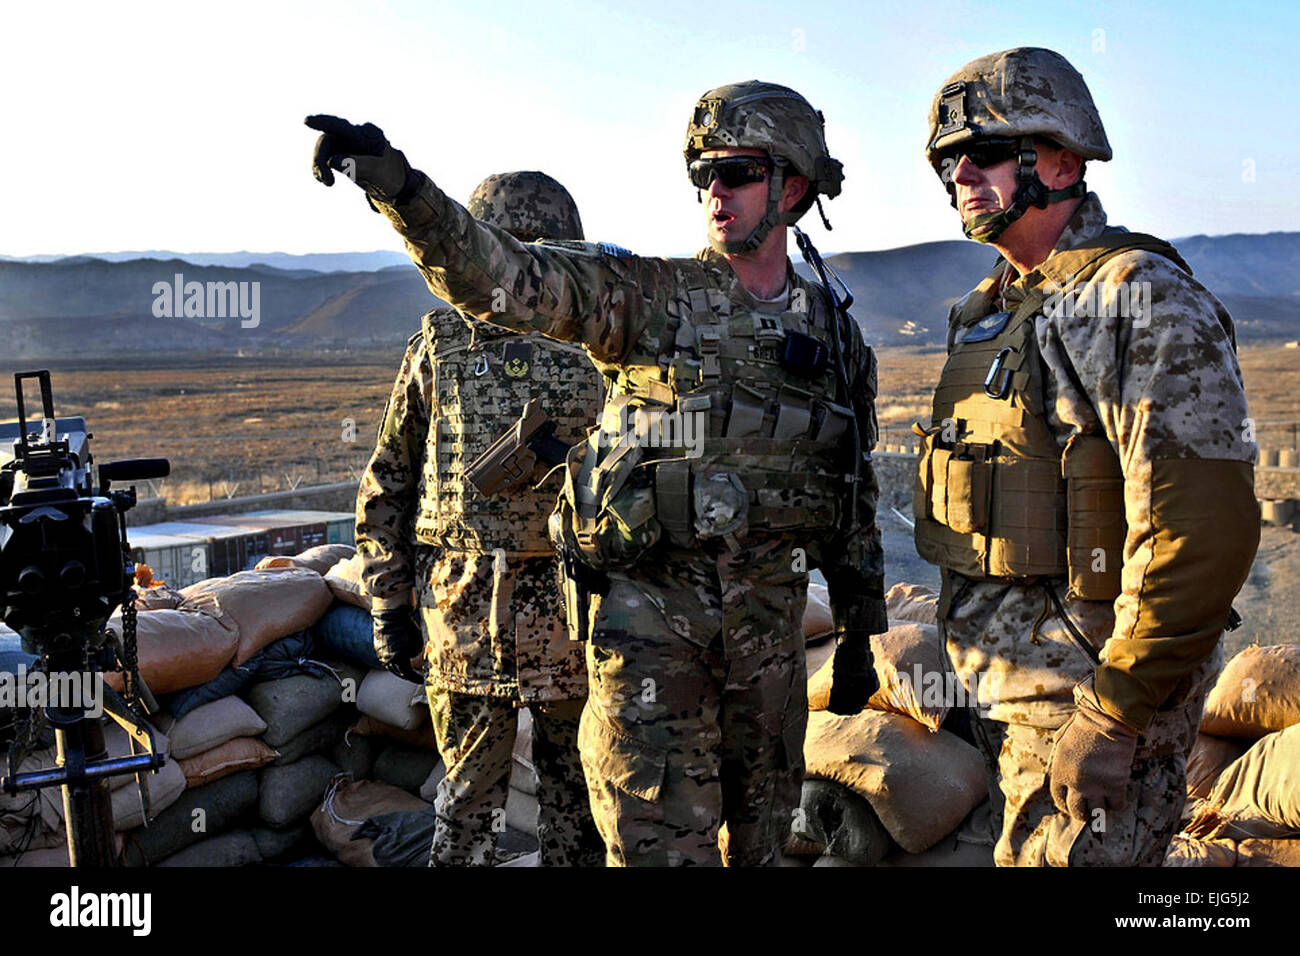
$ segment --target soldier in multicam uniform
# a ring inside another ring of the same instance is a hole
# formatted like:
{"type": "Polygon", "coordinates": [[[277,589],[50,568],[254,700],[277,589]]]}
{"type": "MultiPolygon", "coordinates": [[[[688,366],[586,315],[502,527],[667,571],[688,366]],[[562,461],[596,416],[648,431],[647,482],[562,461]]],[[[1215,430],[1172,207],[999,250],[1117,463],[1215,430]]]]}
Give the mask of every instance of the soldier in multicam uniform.
{"type": "Polygon", "coordinates": [[[798,277],[786,256],[786,230],[822,195],[838,195],[843,172],[826,150],[822,117],[796,91],[753,80],[713,90],[698,102],[688,129],[686,157],[692,182],[707,195],[710,247],[693,258],[642,258],[606,244],[543,243],[526,246],[480,224],[418,172],[369,125],[358,127],[333,117],[311,117],[307,124],[326,133],[317,144],[316,176],[332,183],[330,168],[356,168],[356,179],[402,234],[433,291],[473,315],[583,345],[610,385],[601,428],[568,456],[565,493],[551,528],[567,554],[566,610],[574,633],[586,633],[591,689],[580,732],[580,746],[596,818],[612,865],[716,864],[757,865],[778,863],[799,801],[807,707],[802,617],[810,567],[824,570],[838,634],[832,707],[841,713],[859,710],[876,686],[868,636],[885,631],[882,548],[875,518],[877,489],[868,453],[874,441],[875,359],[854,322],[833,308],[829,288],[798,277]]]}
{"type": "Polygon", "coordinates": [[[949,352],[923,439],[915,502],[917,549],[944,570],[940,617],[952,665],[980,703],[974,724],[990,762],[992,799],[1002,818],[994,857],[999,865],[1160,865],[1184,805],[1185,768],[1208,689],[1221,665],[1220,639],[1258,544],[1258,510],[1253,491],[1254,456],[1231,318],[1167,242],[1107,225],[1101,202],[1083,184],[1084,161],[1111,159],[1110,147],[1084,80],[1061,56],[1026,47],[975,59],[948,79],[932,103],[927,157],[945,182],[970,238],[993,244],[1002,255],[987,278],[954,305],[949,317],[949,352]]]}
{"type": "MultiPolygon", "coordinates": [[[[426,692],[446,775],[438,787],[430,865],[485,865],[493,863],[497,835],[502,831],[519,707],[528,706],[533,718],[533,758],[538,775],[538,835],[542,865],[600,865],[603,849],[591,816],[577,745],[578,723],[587,689],[582,649],[568,641],[559,607],[554,553],[546,536],[546,523],[560,485],[533,447],[516,447],[510,493],[484,494],[472,486],[475,460],[514,427],[526,402],[538,399],[555,424],[550,442],[581,441],[600,404],[599,377],[580,347],[499,328],[444,308],[424,315],[421,331],[411,338],[358,494],[356,537],[373,603],[376,649],[389,670],[416,681],[410,658],[423,647],[427,658],[426,692]],[[413,593],[420,625],[411,617],[413,593]]],[[[470,214],[524,243],[546,236],[582,239],[578,208],[562,185],[538,171],[489,176],[468,201],[470,214]]]]}

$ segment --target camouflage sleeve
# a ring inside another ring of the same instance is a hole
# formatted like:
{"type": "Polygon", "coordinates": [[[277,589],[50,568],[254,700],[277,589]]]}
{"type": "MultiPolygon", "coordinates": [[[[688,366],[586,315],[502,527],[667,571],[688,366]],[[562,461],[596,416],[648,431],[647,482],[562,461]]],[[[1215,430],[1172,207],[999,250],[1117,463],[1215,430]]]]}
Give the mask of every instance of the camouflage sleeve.
{"type": "Polygon", "coordinates": [[[426,438],[430,424],[428,401],[433,371],[423,335],[412,338],[396,378],[380,426],[376,446],[360,482],[356,506],[356,544],[363,561],[362,578],[376,608],[409,603],[414,584],[414,525],[426,438]]]}
{"type": "Polygon", "coordinates": [[[629,354],[652,314],[654,297],[669,288],[668,276],[658,275],[666,261],[613,254],[592,243],[521,243],[505,231],[477,220],[425,177],[416,195],[402,206],[378,205],[405,240],[409,253],[433,293],[467,313],[497,325],[583,344],[598,361],[619,362],[629,354]]]}
{"type": "Polygon", "coordinates": [[[849,365],[853,371],[850,383],[853,404],[857,420],[863,457],[857,494],[857,525],[834,536],[823,553],[823,572],[826,576],[833,620],[837,629],[875,634],[885,632],[888,628],[884,597],[884,551],[877,520],[878,485],[868,452],[874,448],[878,433],[874,402],[877,390],[877,366],[874,351],[866,345],[856,324],[851,322],[857,341],[848,343],[849,365]]]}
{"type": "MultiPolygon", "coordinates": [[[[1259,539],[1259,510],[1254,494],[1253,469],[1256,453],[1230,319],[1217,299],[1169,260],[1150,253],[1128,252],[1107,262],[1079,297],[1106,306],[1100,315],[1066,317],[1061,327],[1059,347],[1044,351],[1044,360],[1065,366],[1056,372],[1080,382],[1123,466],[1127,533],[1122,560],[1122,594],[1115,600],[1115,628],[1102,651],[1094,685],[1101,704],[1114,718],[1141,730],[1199,664],[1213,653],[1229,615],[1231,603],[1247,577],[1259,539]]],[[[1072,401],[1064,391],[1056,402],[1072,401]]]]}

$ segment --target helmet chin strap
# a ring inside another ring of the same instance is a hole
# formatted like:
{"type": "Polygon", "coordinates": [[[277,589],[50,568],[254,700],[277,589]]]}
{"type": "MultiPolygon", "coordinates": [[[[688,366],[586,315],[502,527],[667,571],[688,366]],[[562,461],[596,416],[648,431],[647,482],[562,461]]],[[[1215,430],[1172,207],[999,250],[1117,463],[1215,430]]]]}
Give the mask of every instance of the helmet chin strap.
{"type": "Polygon", "coordinates": [[[769,185],[765,215],[744,240],[734,241],[718,241],[710,237],[709,242],[714,250],[725,255],[736,255],[754,251],[761,245],[777,224],[791,225],[799,219],[801,215],[791,212],[780,213],[779,207],[786,179],[787,162],[780,158],[774,158],[772,170],[768,178],[769,185]]]}
{"type": "MultiPolygon", "coordinates": [[[[1064,200],[1086,196],[1087,188],[1083,180],[1062,189],[1049,191],[1036,172],[1037,153],[1033,146],[1033,137],[1021,137],[1017,176],[1017,187],[1011,203],[1006,209],[976,215],[963,225],[963,231],[967,238],[983,243],[991,243],[1001,237],[1008,227],[1018,220],[1032,207],[1040,209],[1064,200]]],[[[950,181],[949,187],[954,207],[956,205],[956,185],[950,181]]]]}

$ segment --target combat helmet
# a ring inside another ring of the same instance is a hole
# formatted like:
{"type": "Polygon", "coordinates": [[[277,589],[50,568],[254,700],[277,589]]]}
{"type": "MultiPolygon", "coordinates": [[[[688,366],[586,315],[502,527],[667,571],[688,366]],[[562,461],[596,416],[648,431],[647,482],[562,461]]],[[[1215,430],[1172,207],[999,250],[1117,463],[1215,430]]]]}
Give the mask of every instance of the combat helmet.
{"type": "Polygon", "coordinates": [[[476,218],[503,229],[520,241],[531,242],[541,239],[582,240],[584,236],[578,209],[571,195],[558,181],[540,171],[517,171],[490,175],[477,187],[467,203],[467,211],[476,218]]]}
{"type": "Polygon", "coordinates": [[[955,185],[944,162],[952,148],[967,145],[974,141],[999,138],[1019,140],[1018,183],[1011,205],[1003,211],[978,215],[963,227],[967,237],[984,242],[994,241],[1031,207],[1045,208],[1048,204],[1086,195],[1086,185],[1081,181],[1062,190],[1048,190],[1034,170],[1037,159],[1033,138],[1046,139],[1087,159],[1110,160],[1113,154],[1092,97],[1081,74],[1062,55],[1044,48],[1020,47],[976,58],[952,75],[934,97],[929,111],[927,157],[948,188],[954,208],[956,204],[955,185]]]}
{"type": "Polygon", "coordinates": [[[743,147],[764,150],[775,164],[769,179],[767,208],[765,216],[746,239],[718,244],[718,251],[733,254],[755,250],[777,224],[794,225],[822,194],[832,199],[840,193],[843,179],[843,164],[830,156],[825,140],[823,115],[796,91],[774,83],[753,80],[719,87],[704,94],[696,104],[687,131],[684,153],[688,165],[705,150],[743,147]],[[786,214],[777,211],[786,178],[794,173],[808,178],[810,187],[798,204],[786,214]]]}

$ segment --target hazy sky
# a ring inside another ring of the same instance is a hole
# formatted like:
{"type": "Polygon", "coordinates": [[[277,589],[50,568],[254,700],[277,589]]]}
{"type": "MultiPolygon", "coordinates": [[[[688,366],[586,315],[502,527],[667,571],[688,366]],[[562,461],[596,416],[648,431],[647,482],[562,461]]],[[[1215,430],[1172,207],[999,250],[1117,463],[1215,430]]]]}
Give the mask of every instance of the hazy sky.
{"type": "Polygon", "coordinates": [[[845,164],[844,193],[827,206],[835,231],[810,230],[825,251],[886,248],[961,235],[945,194],[923,158],[926,110],[933,93],[951,72],[978,55],[1018,45],[1054,47],[1081,69],[1098,104],[1117,159],[1090,165],[1088,178],[1116,222],[1167,236],[1300,229],[1299,4],[1282,0],[1177,3],[717,2],[349,2],[77,3],[7,5],[0,21],[0,70],[5,132],[0,157],[0,255],[141,249],[314,252],[400,248],[390,228],[346,181],[327,191],[308,172],[314,134],[301,125],[308,112],[331,112],[380,125],[411,161],[462,202],[485,174],[538,167],[564,182],[578,201],[589,236],[655,254],[687,253],[702,245],[704,223],[679,152],[695,98],[713,86],[755,77],[794,86],[826,113],[831,152],[845,164]]]}

